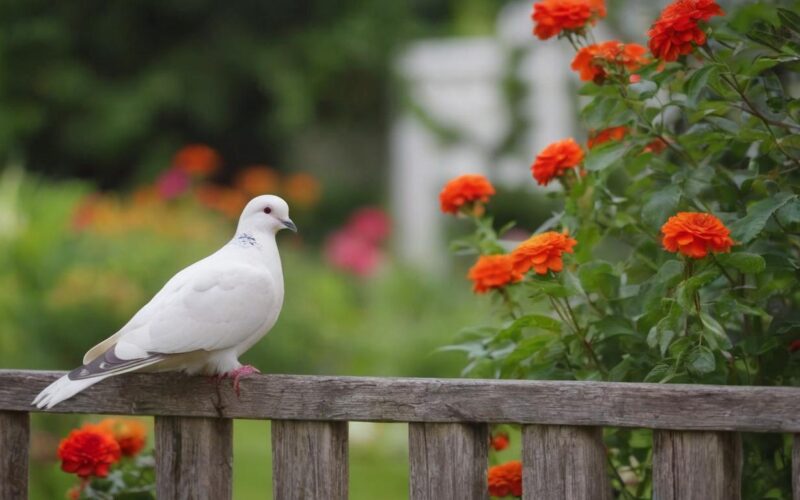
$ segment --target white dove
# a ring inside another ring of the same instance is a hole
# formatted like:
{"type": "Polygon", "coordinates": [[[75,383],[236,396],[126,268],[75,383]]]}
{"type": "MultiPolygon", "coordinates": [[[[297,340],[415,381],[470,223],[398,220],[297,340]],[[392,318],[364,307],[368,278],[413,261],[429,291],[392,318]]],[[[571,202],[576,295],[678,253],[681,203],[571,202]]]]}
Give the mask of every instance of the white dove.
{"type": "Polygon", "coordinates": [[[50,408],[105,378],[133,371],[183,371],[189,374],[202,374],[233,378],[237,394],[239,378],[259,371],[253,367],[239,363],[238,357],[250,348],[273,327],[281,310],[284,297],[284,284],[281,264],[275,234],[283,228],[298,230],[290,218],[288,204],[278,196],[264,195],[252,199],[242,211],[234,238],[215,253],[180,271],[116,333],[88,351],[83,358],[83,364],[47,387],[34,399],[33,404],[40,408],[50,408]]]}

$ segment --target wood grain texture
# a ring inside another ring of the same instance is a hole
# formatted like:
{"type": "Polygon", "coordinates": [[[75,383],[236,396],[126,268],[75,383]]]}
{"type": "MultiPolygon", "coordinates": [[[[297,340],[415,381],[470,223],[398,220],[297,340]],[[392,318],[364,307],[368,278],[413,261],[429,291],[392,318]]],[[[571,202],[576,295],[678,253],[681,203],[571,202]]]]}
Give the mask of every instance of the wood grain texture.
{"type": "Polygon", "coordinates": [[[29,414],[24,412],[14,412],[0,411],[0,500],[19,500],[27,498],[28,486],[28,466],[30,431],[29,414]]]}
{"type": "Polygon", "coordinates": [[[795,434],[793,437],[792,462],[792,482],[793,500],[800,500],[800,434],[795,434]]]}
{"type": "Polygon", "coordinates": [[[742,447],[740,434],[728,432],[693,432],[655,431],[653,437],[653,500],[741,500],[742,447]]]}
{"type": "MultiPolygon", "coordinates": [[[[204,377],[188,377],[177,374],[127,374],[105,380],[55,407],[52,412],[157,415],[267,419],[414,422],[472,422],[637,427],[685,430],[727,430],[761,432],[800,432],[800,388],[649,384],[604,382],[370,378],[278,375],[257,375],[241,381],[241,398],[237,398],[229,384],[211,385],[204,377]]],[[[0,371],[0,410],[36,411],[29,403],[38,392],[63,372],[0,371]]]]}
{"type": "Polygon", "coordinates": [[[410,469],[409,482],[410,500],[469,499],[488,499],[487,475],[488,459],[488,426],[483,424],[411,423],[409,427],[409,463],[410,469]]]}
{"type": "Polygon", "coordinates": [[[348,496],[348,426],[346,422],[323,422],[275,420],[271,422],[273,467],[273,498],[284,500],[314,500],[318,499],[339,500],[346,500],[348,496]]]}
{"type": "Polygon", "coordinates": [[[523,499],[528,500],[546,499],[553,500],[611,500],[611,490],[607,472],[607,453],[602,438],[602,429],[594,427],[528,425],[523,427],[523,499]]]}
{"type": "Polygon", "coordinates": [[[155,428],[156,488],[158,500],[230,500],[232,496],[232,420],[217,418],[176,417],[155,417],[155,428]]]}

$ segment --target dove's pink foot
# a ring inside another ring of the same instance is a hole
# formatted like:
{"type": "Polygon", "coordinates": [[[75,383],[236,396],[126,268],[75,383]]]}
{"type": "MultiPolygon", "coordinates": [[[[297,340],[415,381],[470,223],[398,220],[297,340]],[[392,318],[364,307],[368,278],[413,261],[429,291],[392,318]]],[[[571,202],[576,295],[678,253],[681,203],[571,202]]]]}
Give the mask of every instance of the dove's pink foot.
{"type": "Polygon", "coordinates": [[[241,396],[240,395],[240,379],[246,377],[250,375],[262,373],[259,370],[251,365],[243,365],[241,367],[226,373],[221,377],[228,378],[233,378],[233,384],[237,397],[241,396]]]}

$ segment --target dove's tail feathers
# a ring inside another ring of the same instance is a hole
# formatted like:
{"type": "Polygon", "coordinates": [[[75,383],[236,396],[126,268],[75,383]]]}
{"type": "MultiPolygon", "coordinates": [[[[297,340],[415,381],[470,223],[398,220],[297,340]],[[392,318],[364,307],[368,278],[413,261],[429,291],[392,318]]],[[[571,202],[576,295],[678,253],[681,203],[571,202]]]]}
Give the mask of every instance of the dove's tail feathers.
{"type": "Polygon", "coordinates": [[[157,354],[142,358],[130,360],[123,360],[115,356],[113,348],[89,363],[73,370],[48,386],[31,403],[39,408],[48,409],[93,385],[109,377],[138,370],[156,363],[164,359],[164,355],[157,354]]]}

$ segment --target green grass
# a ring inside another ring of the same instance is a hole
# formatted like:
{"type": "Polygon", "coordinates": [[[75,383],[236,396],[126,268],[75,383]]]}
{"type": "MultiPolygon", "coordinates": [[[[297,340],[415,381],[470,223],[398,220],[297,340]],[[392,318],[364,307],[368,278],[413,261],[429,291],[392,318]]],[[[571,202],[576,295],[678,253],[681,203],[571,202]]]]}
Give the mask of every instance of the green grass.
{"type": "MultiPolygon", "coordinates": [[[[371,424],[351,423],[350,434],[350,496],[351,500],[368,499],[399,500],[408,498],[407,426],[403,424],[371,424]]],[[[234,427],[234,500],[271,499],[272,466],[270,442],[270,425],[268,421],[236,420],[234,427]]]]}

